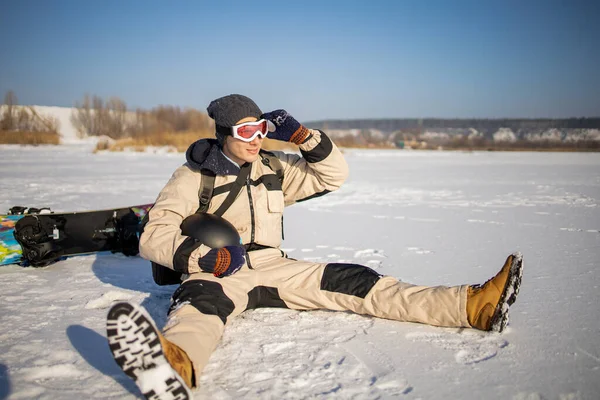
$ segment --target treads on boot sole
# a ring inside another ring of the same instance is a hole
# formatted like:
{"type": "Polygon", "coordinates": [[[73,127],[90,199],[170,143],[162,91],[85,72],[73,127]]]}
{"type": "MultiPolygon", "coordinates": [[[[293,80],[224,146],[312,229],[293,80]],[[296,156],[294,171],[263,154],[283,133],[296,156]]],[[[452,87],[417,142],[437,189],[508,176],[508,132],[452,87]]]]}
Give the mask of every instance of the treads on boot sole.
{"type": "Polygon", "coordinates": [[[513,259],[511,264],[509,277],[491,322],[490,331],[502,332],[507,325],[509,320],[508,311],[510,306],[514,303],[519,292],[522,277],[523,265],[522,255],[519,251],[513,254],[513,259]]]}
{"type": "Polygon", "coordinates": [[[128,376],[132,377],[146,398],[156,400],[183,400],[192,398],[189,388],[185,384],[182,378],[173,370],[164,356],[159,337],[159,332],[149,314],[141,307],[128,303],[117,303],[110,309],[107,319],[107,335],[110,349],[117,363],[128,376]]]}

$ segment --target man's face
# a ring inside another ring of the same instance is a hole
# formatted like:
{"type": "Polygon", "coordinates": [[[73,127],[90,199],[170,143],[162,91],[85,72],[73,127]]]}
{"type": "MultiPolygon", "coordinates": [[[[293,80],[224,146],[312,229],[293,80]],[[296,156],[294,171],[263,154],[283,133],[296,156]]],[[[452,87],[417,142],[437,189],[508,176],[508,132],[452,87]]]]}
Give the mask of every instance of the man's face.
{"type": "MultiPolygon", "coordinates": [[[[246,162],[250,163],[256,160],[259,156],[259,151],[262,145],[263,139],[259,136],[250,142],[245,142],[228,135],[229,136],[225,136],[225,140],[223,144],[223,151],[227,156],[240,165],[240,166],[246,162]]],[[[254,117],[247,117],[236,122],[236,125],[248,122],[254,122],[258,120],[254,117]]]]}

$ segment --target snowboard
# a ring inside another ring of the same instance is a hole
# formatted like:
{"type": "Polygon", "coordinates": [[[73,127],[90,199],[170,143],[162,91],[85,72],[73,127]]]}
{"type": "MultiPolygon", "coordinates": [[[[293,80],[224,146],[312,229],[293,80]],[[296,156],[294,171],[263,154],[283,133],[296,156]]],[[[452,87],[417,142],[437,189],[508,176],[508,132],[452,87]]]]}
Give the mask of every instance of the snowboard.
{"type": "Polygon", "coordinates": [[[54,213],[46,209],[28,209],[24,207],[13,207],[8,215],[0,215],[0,266],[11,264],[30,265],[38,267],[47,265],[68,256],[78,255],[105,251],[120,252],[130,256],[138,255],[139,233],[141,221],[153,205],[146,204],[130,207],[80,212],[66,212],[54,213]]]}

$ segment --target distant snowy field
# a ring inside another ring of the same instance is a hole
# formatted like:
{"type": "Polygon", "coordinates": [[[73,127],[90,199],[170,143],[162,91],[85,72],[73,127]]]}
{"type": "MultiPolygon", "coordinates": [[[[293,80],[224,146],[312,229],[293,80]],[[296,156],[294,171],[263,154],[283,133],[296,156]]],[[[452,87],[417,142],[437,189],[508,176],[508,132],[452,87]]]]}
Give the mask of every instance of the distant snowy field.
{"type": "MultiPolygon", "coordinates": [[[[362,399],[599,399],[600,391],[600,154],[402,152],[404,151],[345,151],[352,173],[344,188],[324,197],[290,207],[286,213],[284,246],[294,258],[357,262],[409,282],[431,285],[452,285],[483,282],[497,272],[508,254],[518,249],[524,253],[525,269],[521,293],[512,310],[509,328],[501,336],[467,329],[444,329],[327,311],[301,312],[278,309],[261,309],[244,313],[229,325],[219,347],[212,357],[195,394],[196,399],[304,399],[323,398],[362,399]]],[[[41,269],[0,266],[0,399],[134,399],[141,394],[112,360],[105,337],[105,316],[112,301],[126,299],[143,304],[162,327],[173,287],[157,287],[152,280],[148,261],[105,253],[96,256],[75,257],[41,269]]],[[[152,202],[171,174],[184,160],[183,154],[91,153],[89,147],[75,145],[32,148],[0,146],[0,211],[15,205],[48,206],[57,211],[100,209],[152,202]]]]}

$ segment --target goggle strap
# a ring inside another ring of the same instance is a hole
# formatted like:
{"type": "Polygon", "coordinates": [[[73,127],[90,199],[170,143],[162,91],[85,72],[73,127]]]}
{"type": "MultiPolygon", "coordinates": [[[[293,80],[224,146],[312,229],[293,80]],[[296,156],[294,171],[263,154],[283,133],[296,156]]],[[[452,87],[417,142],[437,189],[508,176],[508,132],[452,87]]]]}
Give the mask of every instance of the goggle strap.
{"type": "Polygon", "coordinates": [[[232,135],[232,129],[231,127],[227,127],[216,124],[215,123],[216,131],[216,132],[221,134],[224,135],[232,135]]]}

